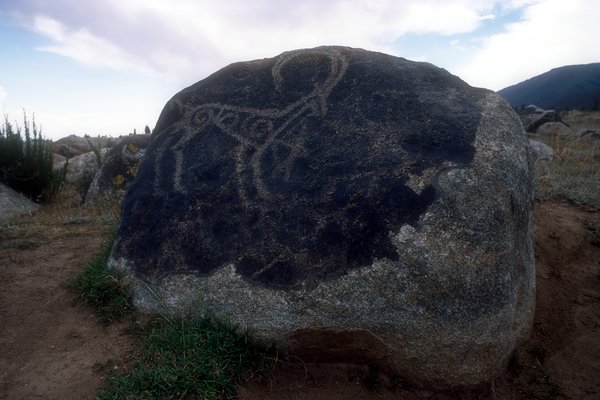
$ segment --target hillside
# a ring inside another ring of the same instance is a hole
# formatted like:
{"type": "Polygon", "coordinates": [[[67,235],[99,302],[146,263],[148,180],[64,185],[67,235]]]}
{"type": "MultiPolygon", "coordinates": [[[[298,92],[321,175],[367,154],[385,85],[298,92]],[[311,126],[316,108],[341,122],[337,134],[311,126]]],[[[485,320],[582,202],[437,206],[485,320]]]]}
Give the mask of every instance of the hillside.
{"type": "Polygon", "coordinates": [[[515,107],[532,104],[545,109],[591,109],[600,107],[600,63],[591,63],[593,64],[574,65],[557,68],[517,84],[498,91],[498,93],[504,97],[515,107]]]}

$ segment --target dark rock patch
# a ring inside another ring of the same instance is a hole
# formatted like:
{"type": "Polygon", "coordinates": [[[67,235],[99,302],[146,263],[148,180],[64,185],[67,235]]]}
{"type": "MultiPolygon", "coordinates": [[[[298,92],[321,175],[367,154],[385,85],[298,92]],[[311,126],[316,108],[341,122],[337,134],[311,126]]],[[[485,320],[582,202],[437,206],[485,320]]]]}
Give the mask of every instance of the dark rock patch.
{"type": "MultiPolygon", "coordinates": [[[[165,109],[157,125],[152,164],[148,163],[140,172],[140,182],[153,181],[153,185],[139,183],[135,189],[140,197],[128,198],[125,204],[126,226],[135,226],[139,235],[144,229],[144,215],[129,212],[141,198],[161,203],[163,222],[194,232],[194,240],[179,242],[179,250],[187,268],[205,275],[235,260],[239,272],[248,279],[279,287],[288,287],[341,274],[381,258],[397,260],[398,256],[388,236],[390,230],[405,223],[415,224],[436,197],[432,180],[417,192],[409,186],[410,175],[419,176],[426,170],[445,168],[443,164],[466,165],[472,160],[474,135],[480,116],[480,109],[465,101],[470,96],[479,96],[478,91],[458,92],[462,82],[448,75],[439,87],[429,76],[441,80],[434,66],[415,67],[414,63],[377,54],[368,59],[347,59],[337,52],[318,51],[248,64],[234,64],[181,93],[173,110],[165,109]],[[185,214],[167,205],[177,204],[179,199],[196,199],[185,214]],[[197,105],[182,119],[176,119],[180,112],[179,104],[188,109],[192,102],[197,105]],[[448,105],[445,98],[449,92],[455,94],[457,102],[448,105]]],[[[147,260],[150,253],[153,263],[144,263],[144,273],[165,272],[176,265],[161,259],[162,248],[150,244],[137,247],[132,257],[147,260]]],[[[161,244],[172,236],[172,232],[161,230],[152,233],[161,244]]]]}

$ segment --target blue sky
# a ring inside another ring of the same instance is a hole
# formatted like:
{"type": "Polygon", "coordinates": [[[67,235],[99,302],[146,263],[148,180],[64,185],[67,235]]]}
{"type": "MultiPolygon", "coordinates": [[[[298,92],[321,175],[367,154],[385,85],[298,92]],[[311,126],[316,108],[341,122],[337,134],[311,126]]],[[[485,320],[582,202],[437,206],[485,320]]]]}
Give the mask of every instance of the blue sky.
{"type": "Polygon", "coordinates": [[[342,45],[380,51],[414,60],[430,62],[459,76],[470,84],[497,90],[563,65],[600,62],[600,0],[298,0],[3,0],[0,4],[0,43],[3,59],[0,65],[0,109],[12,121],[22,121],[22,110],[33,113],[45,136],[54,139],[72,134],[109,135],[116,136],[153,127],[165,102],[180,90],[232,62],[274,56],[287,50],[325,45],[342,45]]]}

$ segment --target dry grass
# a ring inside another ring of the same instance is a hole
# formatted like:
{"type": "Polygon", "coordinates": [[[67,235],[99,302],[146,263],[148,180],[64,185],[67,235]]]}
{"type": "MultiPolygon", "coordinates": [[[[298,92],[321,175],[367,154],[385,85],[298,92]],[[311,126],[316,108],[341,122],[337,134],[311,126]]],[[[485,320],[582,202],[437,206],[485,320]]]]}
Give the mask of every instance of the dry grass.
{"type": "Polygon", "coordinates": [[[78,235],[77,231],[71,226],[81,224],[89,224],[97,226],[99,230],[103,231],[107,229],[107,225],[114,225],[119,221],[120,205],[117,201],[104,201],[88,206],[81,205],[81,197],[74,187],[68,186],[63,188],[52,203],[46,204],[37,211],[31,215],[23,215],[0,221],[0,249],[29,249],[39,247],[46,238],[61,235],[78,235]]]}
{"type": "Polygon", "coordinates": [[[549,138],[539,137],[535,139],[544,142],[554,150],[554,159],[550,162],[537,161],[536,166],[536,198],[543,200],[565,198],[579,207],[587,210],[596,211],[600,210],[600,143],[593,140],[557,136],[549,138]]]}
{"type": "Polygon", "coordinates": [[[571,128],[575,134],[578,130],[583,128],[592,129],[600,129],[600,111],[585,111],[573,110],[571,111],[567,111],[561,112],[561,116],[571,127],[571,128]]]}

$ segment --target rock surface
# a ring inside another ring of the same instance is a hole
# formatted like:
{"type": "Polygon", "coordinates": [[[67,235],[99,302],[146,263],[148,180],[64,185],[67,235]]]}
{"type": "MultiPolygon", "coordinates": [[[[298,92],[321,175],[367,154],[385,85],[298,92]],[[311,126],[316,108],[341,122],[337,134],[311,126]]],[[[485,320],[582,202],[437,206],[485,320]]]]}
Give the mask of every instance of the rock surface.
{"type": "Polygon", "coordinates": [[[132,181],[136,174],[147,147],[150,141],[150,135],[130,135],[125,137],[105,155],[103,163],[101,167],[96,173],[92,182],[86,194],[84,202],[88,204],[102,198],[115,196],[119,192],[124,192],[132,181]]]}
{"type": "Polygon", "coordinates": [[[533,104],[525,107],[519,110],[518,114],[523,123],[523,126],[527,127],[530,123],[539,118],[545,110],[542,109],[533,104]]]}
{"type": "Polygon", "coordinates": [[[539,127],[546,124],[551,123],[559,123],[567,126],[558,113],[554,110],[545,110],[541,114],[533,113],[528,115],[533,116],[532,121],[525,125],[525,131],[532,133],[536,133],[539,127]]]}
{"type": "Polygon", "coordinates": [[[68,158],[70,158],[93,151],[92,145],[99,149],[107,148],[117,144],[119,139],[117,139],[110,137],[80,137],[75,135],[71,135],[60,139],[53,143],[53,152],[68,158]]]}
{"type": "Polygon", "coordinates": [[[600,138],[600,129],[596,128],[596,129],[583,128],[577,131],[577,136],[583,139],[594,140],[599,140],[600,138]]]}
{"type": "Polygon", "coordinates": [[[529,148],[520,120],[505,101],[491,91],[473,88],[440,68],[378,53],[338,47],[287,52],[274,58],[231,65],[177,94],[164,108],[135,181],[124,198],[121,223],[109,265],[124,271],[131,281],[137,307],[150,312],[166,307],[172,312],[196,310],[225,317],[258,338],[314,360],[368,362],[418,382],[438,384],[472,384],[491,379],[501,371],[518,342],[527,336],[533,317],[534,269],[531,236],[532,175],[529,148]]]}
{"type": "Polygon", "coordinates": [[[58,153],[53,153],[53,169],[56,170],[61,170],[64,168],[66,161],[67,163],[67,158],[64,156],[58,153]]]}
{"type": "Polygon", "coordinates": [[[39,209],[39,205],[33,202],[26,197],[7,186],[1,183],[0,184],[0,220],[6,219],[23,214],[35,212],[39,209]]]}
{"type": "Polygon", "coordinates": [[[552,161],[554,154],[554,152],[552,148],[546,144],[535,140],[529,139],[529,142],[532,149],[532,153],[535,158],[542,161],[552,161]]]}
{"type": "Polygon", "coordinates": [[[536,129],[535,134],[537,136],[544,136],[549,137],[558,136],[569,137],[573,137],[573,132],[570,127],[561,122],[548,122],[541,125],[536,129]]]}
{"type": "MultiPolygon", "coordinates": [[[[90,180],[94,176],[99,168],[97,156],[95,152],[91,151],[76,156],[72,158],[68,159],[67,169],[65,179],[66,183],[76,183],[85,176],[90,176],[90,180]]],[[[108,148],[104,148],[99,151],[101,158],[102,158],[108,153],[108,148]]],[[[55,163],[54,168],[61,167],[55,163]]]]}

